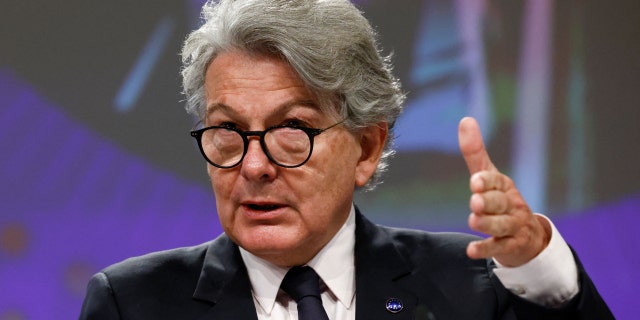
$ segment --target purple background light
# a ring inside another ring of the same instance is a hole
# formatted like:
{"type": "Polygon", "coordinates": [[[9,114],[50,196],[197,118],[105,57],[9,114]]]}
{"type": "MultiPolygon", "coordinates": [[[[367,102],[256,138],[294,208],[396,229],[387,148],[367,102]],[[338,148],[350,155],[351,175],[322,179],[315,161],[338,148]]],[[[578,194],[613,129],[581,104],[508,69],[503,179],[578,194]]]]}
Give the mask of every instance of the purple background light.
{"type": "Polygon", "coordinates": [[[4,69],[0,74],[0,135],[7,138],[0,139],[0,149],[4,151],[0,160],[0,180],[3,184],[0,199],[0,234],[18,248],[0,247],[0,282],[2,289],[0,301],[0,319],[5,319],[11,312],[21,314],[21,319],[71,319],[77,317],[88,277],[103,267],[128,257],[178,246],[192,245],[209,240],[221,232],[215,212],[215,204],[212,193],[202,186],[187,182],[167,172],[158,169],[138,157],[132,156],[105,138],[71,119],[58,108],[44,100],[29,86],[4,69]]]}

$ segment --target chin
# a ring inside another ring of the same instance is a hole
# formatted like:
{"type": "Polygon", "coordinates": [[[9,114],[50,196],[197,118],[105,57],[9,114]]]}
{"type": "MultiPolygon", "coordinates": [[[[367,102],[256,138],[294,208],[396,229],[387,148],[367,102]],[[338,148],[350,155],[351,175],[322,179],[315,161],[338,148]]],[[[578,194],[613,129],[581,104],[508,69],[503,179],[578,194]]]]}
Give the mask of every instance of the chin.
{"type": "Polygon", "coordinates": [[[236,237],[235,238],[236,242],[248,251],[263,251],[267,252],[272,251],[282,251],[291,250],[303,240],[295,236],[288,236],[292,232],[285,228],[274,226],[258,226],[260,227],[255,227],[243,229],[241,232],[235,232],[236,237]]]}
{"type": "Polygon", "coordinates": [[[271,238],[273,239],[247,239],[241,240],[241,246],[246,250],[257,255],[262,254],[280,254],[284,253],[289,252],[296,249],[296,245],[299,242],[293,241],[289,241],[285,239],[271,238]]]}
{"type": "Polygon", "coordinates": [[[244,249],[252,254],[277,265],[289,265],[302,257],[300,256],[313,251],[312,249],[304,249],[299,245],[302,243],[301,239],[294,239],[278,237],[273,237],[268,239],[253,238],[247,239],[241,239],[239,245],[244,249]]]}

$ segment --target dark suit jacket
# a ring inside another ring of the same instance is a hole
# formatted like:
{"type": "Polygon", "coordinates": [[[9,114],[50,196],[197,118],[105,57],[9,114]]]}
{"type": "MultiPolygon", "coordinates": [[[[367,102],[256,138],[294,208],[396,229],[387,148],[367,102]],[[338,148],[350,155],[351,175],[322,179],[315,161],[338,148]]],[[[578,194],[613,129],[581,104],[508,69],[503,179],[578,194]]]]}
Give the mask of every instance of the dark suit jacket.
{"type": "MultiPolygon", "coordinates": [[[[363,320],[398,319],[614,319],[583,268],[579,265],[581,292],[562,309],[549,309],[524,301],[506,290],[492,272],[493,265],[485,260],[470,260],[465,253],[466,244],[475,238],[469,235],[449,233],[434,233],[377,226],[368,221],[358,211],[356,219],[356,244],[355,248],[356,280],[356,317],[363,320]],[[401,299],[404,309],[394,315],[386,310],[385,303],[390,298],[401,299]]],[[[249,279],[237,246],[224,234],[216,239],[198,246],[171,250],[129,259],[109,267],[94,276],[89,283],[82,309],[80,319],[177,319],[183,320],[210,319],[257,319],[249,279]]]]}

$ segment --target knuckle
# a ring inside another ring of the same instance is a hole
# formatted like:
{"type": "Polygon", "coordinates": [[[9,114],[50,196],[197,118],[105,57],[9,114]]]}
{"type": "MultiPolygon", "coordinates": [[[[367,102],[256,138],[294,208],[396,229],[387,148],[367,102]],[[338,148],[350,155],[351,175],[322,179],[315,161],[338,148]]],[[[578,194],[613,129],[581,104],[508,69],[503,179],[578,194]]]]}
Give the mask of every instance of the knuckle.
{"type": "Polygon", "coordinates": [[[508,176],[507,175],[503,175],[503,181],[505,189],[515,189],[515,184],[513,180],[508,176]]]}

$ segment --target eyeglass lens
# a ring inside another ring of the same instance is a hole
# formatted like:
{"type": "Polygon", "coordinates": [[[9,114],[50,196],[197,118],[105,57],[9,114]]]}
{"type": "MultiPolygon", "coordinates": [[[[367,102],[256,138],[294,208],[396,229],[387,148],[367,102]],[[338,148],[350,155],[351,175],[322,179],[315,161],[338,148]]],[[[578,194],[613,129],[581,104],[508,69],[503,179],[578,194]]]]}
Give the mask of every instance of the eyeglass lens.
{"type": "MultiPolygon", "coordinates": [[[[264,137],[264,143],[263,147],[270,159],[280,165],[289,166],[296,166],[301,164],[309,157],[311,146],[311,140],[307,133],[302,130],[291,127],[281,127],[271,129],[265,132],[264,137]]],[[[209,160],[217,165],[224,167],[229,167],[238,164],[243,158],[245,147],[245,140],[241,134],[237,131],[224,128],[212,128],[203,132],[201,140],[203,150],[206,156],[209,160]]]]}

